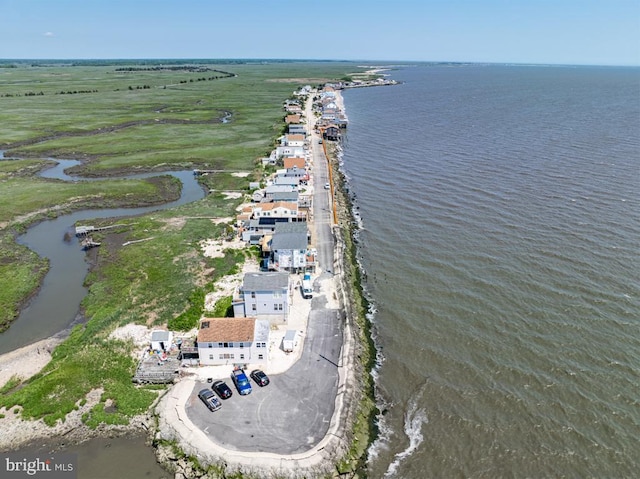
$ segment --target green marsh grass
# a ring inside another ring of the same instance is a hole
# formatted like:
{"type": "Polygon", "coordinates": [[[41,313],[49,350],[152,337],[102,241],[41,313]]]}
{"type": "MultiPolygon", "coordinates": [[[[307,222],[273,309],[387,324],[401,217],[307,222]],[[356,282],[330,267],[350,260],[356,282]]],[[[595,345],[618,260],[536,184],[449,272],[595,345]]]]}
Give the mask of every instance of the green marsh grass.
{"type": "Polygon", "coordinates": [[[83,418],[88,425],[126,423],[131,416],[148,410],[158,393],[131,383],[135,367],[131,344],[109,339],[109,334],[117,327],[129,323],[163,325],[183,316],[186,328],[202,310],[201,297],[213,289],[218,278],[236,271],[250,251],[226,251],[223,258],[204,258],[198,242],[222,235],[228,226],[211,222],[211,218],[234,217],[242,199],[229,200],[221,191],[247,191],[248,182],[263,178],[256,159],[268,154],[283,127],[283,103],[299,85],[324,83],[358,70],[355,63],[212,63],[210,67],[234,73],[236,77],[202,81],[196,79],[211,73],[174,71],[118,73],[115,65],[24,67],[0,69],[0,149],[10,149],[6,154],[37,159],[0,163],[0,304],[10,317],[38,285],[47,263],[14,241],[16,233],[45,215],[57,215],[66,208],[91,207],[95,202],[121,204],[143,196],[157,196],[158,184],[129,180],[113,180],[74,185],[37,179],[32,174],[43,165],[40,157],[91,159],[79,170],[98,176],[135,170],[200,168],[224,171],[199,178],[211,193],[202,200],[187,205],[125,220],[129,226],[108,237],[97,252],[96,265],[85,280],[89,291],[81,306],[88,322],[75,328],[66,340],[54,350],[52,362],[17,391],[0,395],[0,405],[9,408],[19,405],[25,418],[43,418],[49,425],[63,419],[94,389],[103,388],[102,400],[83,418]],[[5,296],[4,286],[15,277],[26,285],[5,296]],[[246,178],[232,175],[238,171],[253,172],[246,178]],[[87,93],[58,94],[62,91],[91,91],[87,93]],[[218,121],[229,112],[228,123],[218,121]],[[65,206],[59,210],[51,209],[52,204],[65,206]],[[145,240],[125,246],[123,242],[145,240]],[[113,406],[104,408],[109,398],[113,406]]]}

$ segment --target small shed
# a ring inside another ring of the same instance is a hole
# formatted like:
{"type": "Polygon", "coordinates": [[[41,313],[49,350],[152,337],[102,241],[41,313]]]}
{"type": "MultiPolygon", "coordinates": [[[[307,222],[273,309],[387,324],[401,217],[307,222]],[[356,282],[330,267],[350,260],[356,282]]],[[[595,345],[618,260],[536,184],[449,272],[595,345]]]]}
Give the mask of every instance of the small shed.
{"type": "Polygon", "coordinates": [[[173,333],[170,331],[158,330],[154,330],[151,334],[151,350],[156,351],[168,351],[171,347],[173,340],[173,333]]]}

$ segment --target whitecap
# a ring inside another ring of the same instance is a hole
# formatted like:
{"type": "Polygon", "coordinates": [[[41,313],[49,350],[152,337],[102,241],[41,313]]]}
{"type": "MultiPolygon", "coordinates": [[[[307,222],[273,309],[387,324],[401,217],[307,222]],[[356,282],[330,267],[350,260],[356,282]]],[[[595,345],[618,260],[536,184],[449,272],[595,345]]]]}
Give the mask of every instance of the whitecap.
{"type": "Polygon", "coordinates": [[[424,439],[422,432],[422,426],[428,422],[428,418],[424,409],[418,408],[418,403],[414,396],[409,404],[409,407],[404,417],[404,432],[409,440],[409,444],[406,449],[400,452],[395,455],[384,476],[385,478],[394,477],[398,469],[402,462],[416,451],[424,439]]]}

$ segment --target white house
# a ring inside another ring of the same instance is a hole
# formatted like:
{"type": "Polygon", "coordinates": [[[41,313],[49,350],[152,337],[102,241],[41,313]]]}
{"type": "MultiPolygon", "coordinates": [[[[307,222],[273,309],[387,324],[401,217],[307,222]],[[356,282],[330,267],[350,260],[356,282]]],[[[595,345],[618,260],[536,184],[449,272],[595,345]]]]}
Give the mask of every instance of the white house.
{"type": "Polygon", "coordinates": [[[269,321],[252,318],[204,318],[200,321],[197,339],[197,348],[201,365],[229,365],[266,364],[268,360],[268,351],[270,328],[269,321]]]}
{"type": "Polygon", "coordinates": [[[233,309],[235,318],[248,317],[255,317],[267,319],[273,322],[286,322],[289,310],[289,293],[291,289],[289,274],[284,272],[253,272],[245,274],[242,285],[233,299],[233,309]]]}
{"type": "Polygon", "coordinates": [[[261,203],[257,204],[253,207],[253,212],[252,217],[255,219],[266,217],[277,218],[287,218],[289,222],[298,219],[298,205],[294,202],[282,202],[261,203]]]}
{"type": "Polygon", "coordinates": [[[286,157],[302,157],[305,153],[304,149],[302,145],[282,145],[277,147],[275,151],[277,158],[286,157]]]}
{"type": "Polygon", "coordinates": [[[281,145],[287,145],[293,147],[300,147],[304,146],[305,140],[305,134],[288,134],[284,136],[281,145]]]}

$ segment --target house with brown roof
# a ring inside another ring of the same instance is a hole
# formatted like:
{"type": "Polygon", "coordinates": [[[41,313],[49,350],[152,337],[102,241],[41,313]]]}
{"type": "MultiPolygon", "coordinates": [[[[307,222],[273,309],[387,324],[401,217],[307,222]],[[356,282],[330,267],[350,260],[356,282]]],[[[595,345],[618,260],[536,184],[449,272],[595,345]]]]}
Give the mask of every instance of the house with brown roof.
{"type": "Polygon", "coordinates": [[[197,348],[201,365],[227,365],[243,367],[247,364],[266,364],[268,360],[268,351],[270,327],[269,321],[253,318],[202,318],[200,322],[197,337],[197,348]]]}
{"type": "Polygon", "coordinates": [[[300,123],[301,119],[301,115],[299,114],[290,114],[285,117],[285,120],[286,124],[296,124],[300,123]]]}
{"type": "Polygon", "coordinates": [[[283,146],[300,147],[304,146],[305,140],[305,134],[285,134],[281,144],[283,146]]]}
{"type": "Polygon", "coordinates": [[[284,164],[284,168],[288,170],[291,169],[295,168],[300,169],[304,169],[306,165],[306,161],[305,158],[301,157],[289,157],[283,159],[284,164]]]}

